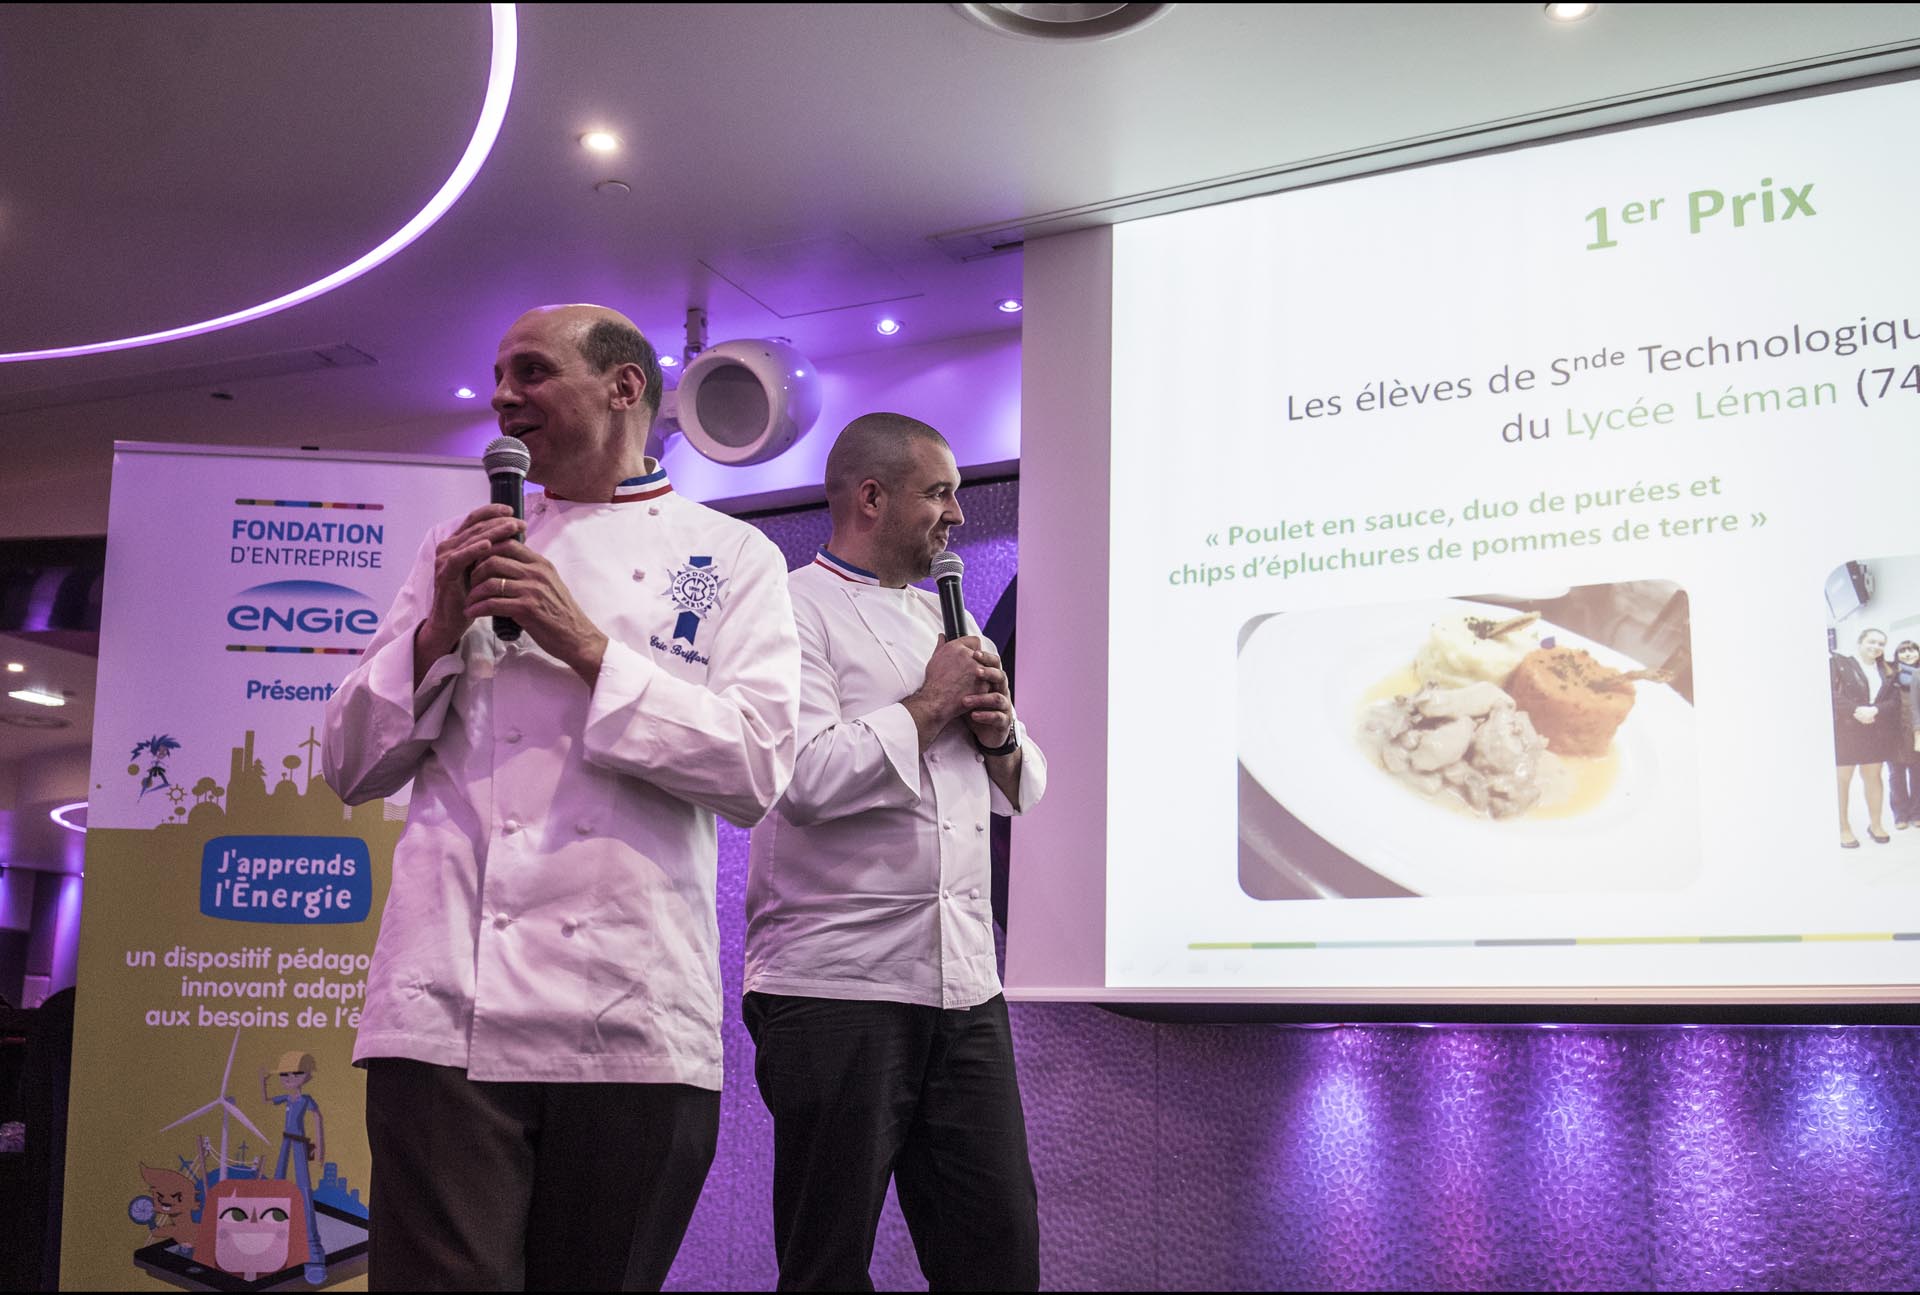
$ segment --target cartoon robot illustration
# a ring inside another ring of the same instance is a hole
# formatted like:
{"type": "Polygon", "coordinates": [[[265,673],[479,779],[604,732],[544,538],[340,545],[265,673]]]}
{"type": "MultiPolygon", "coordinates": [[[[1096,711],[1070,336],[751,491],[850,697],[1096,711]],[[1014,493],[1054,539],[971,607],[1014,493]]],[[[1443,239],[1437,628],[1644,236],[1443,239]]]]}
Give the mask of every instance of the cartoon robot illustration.
{"type": "Polygon", "coordinates": [[[310,1053],[290,1051],[282,1055],[274,1068],[285,1091],[276,1095],[269,1092],[267,1070],[259,1072],[262,1100],[285,1107],[285,1121],[273,1178],[285,1185],[292,1167],[291,1183],[298,1187],[307,1255],[305,1278],[311,1284],[320,1284],[326,1277],[327,1257],[316,1219],[310,1164],[325,1163],[325,1125],[320,1106],[304,1089],[315,1073],[315,1060],[310,1053]],[[314,1135],[306,1135],[307,1115],[312,1114],[314,1135]]]}

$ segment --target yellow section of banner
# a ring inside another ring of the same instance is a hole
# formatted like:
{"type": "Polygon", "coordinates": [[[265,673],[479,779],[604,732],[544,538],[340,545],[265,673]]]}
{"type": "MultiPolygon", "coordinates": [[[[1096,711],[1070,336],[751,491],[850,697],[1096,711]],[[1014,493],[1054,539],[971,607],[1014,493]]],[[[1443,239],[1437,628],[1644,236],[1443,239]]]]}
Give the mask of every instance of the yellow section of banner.
{"type": "MultiPolygon", "coordinates": [[[[202,915],[203,871],[222,867],[207,843],[242,832],[268,840],[364,839],[372,860],[371,912],[381,911],[399,827],[377,802],[349,813],[318,778],[300,792],[288,780],[274,795],[245,796],[232,819],[212,800],[191,811],[188,821],[144,831],[97,829],[89,836],[87,915],[80,956],[65,1192],[63,1286],[72,1289],[195,1287],[194,1269],[212,1265],[248,1281],[309,1264],[306,1218],[314,1219],[327,1260],[325,1285],[363,1286],[365,1190],[369,1166],[362,1110],[365,1077],[349,1063],[375,925],[373,919],[321,925],[223,920],[202,915]],[[259,1191],[276,1182],[287,1199],[286,1242],[265,1259],[233,1259],[197,1198],[259,1191]],[[305,1165],[316,1208],[306,1216],[298,1178],[305,1165]],[[280,1071],[311,1060],[306,1078],[280,1071]],[[233,1267],[279,1260],[251,1275],[233,1267]],[[303,1096],[319,1108],[288,1113],[303,1096]],[[306,1143],[286,1138],[297,1121],[306,1143]]],[[[338,878],[274,878],[267,886],[319,888],[338,878]]]]}

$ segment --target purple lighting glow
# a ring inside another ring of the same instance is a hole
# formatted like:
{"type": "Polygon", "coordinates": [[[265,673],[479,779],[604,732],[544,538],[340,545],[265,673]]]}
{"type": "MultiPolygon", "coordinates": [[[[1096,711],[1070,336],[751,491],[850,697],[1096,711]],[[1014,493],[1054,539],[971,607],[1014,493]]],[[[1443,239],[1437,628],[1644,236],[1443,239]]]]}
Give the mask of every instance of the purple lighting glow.
{"type": "Polygon", "coordinates": [[[393,257],[431,228],[462,195],[486,160],[501,128],[510,97],[517,55],[516,5],[492,4],[491,11],[493,42],[488,84],[480,115],[466,150],[450,176],[420,212],[387,239],[354,262],[310,284],[266,302],[212,319],[149,334],[73,346],[0,354],[0,363],[66,358],[148,346],[225,329],[288,309],[357,279],[393,257]]]}

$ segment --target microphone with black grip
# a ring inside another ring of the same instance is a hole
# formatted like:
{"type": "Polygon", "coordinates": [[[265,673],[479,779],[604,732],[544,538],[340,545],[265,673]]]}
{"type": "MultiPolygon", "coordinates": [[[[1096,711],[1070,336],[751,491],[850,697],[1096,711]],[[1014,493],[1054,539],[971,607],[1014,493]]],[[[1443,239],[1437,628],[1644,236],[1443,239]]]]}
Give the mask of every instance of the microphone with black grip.
{"type": "Polygon", "coordinates": [[[961,580],[965,564],[959,556],[950,552],[942,552],[932,560],[931,573],[935,579],[941,609],[945,638],[950,642],[967,635],[966,620],[961,591],[961,580]]]}
{"type": "MultiPolygon", "coordinates": [[[[515,518],[524,518],[523,493],[524,481],[530,466],[530,454],[523,442],[514,437],[504,435],[494,438],[485,448],[481,461],[490,481],[490,502],[509,505],[515,518]]],[[[522,627],[509,617],[495,616],[492,620],[493,633],[502,641],[513,642],[522,635],[522,627]]]]}

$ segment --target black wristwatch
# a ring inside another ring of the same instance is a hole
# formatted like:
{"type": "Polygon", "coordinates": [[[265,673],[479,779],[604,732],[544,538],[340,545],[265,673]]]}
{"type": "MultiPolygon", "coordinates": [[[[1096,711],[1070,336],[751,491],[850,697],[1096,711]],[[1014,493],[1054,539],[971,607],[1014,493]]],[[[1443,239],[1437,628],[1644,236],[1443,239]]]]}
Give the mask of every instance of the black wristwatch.
{"type": "Polygon", "coordinates": [[[990,748],[980,744],[976,737],[974,742],[981,753],[988,757],[1010,755],[1017,751],[1020,746],[1017,731],[1010,729],[1008,740],[1000,746],[990,748]]]}

